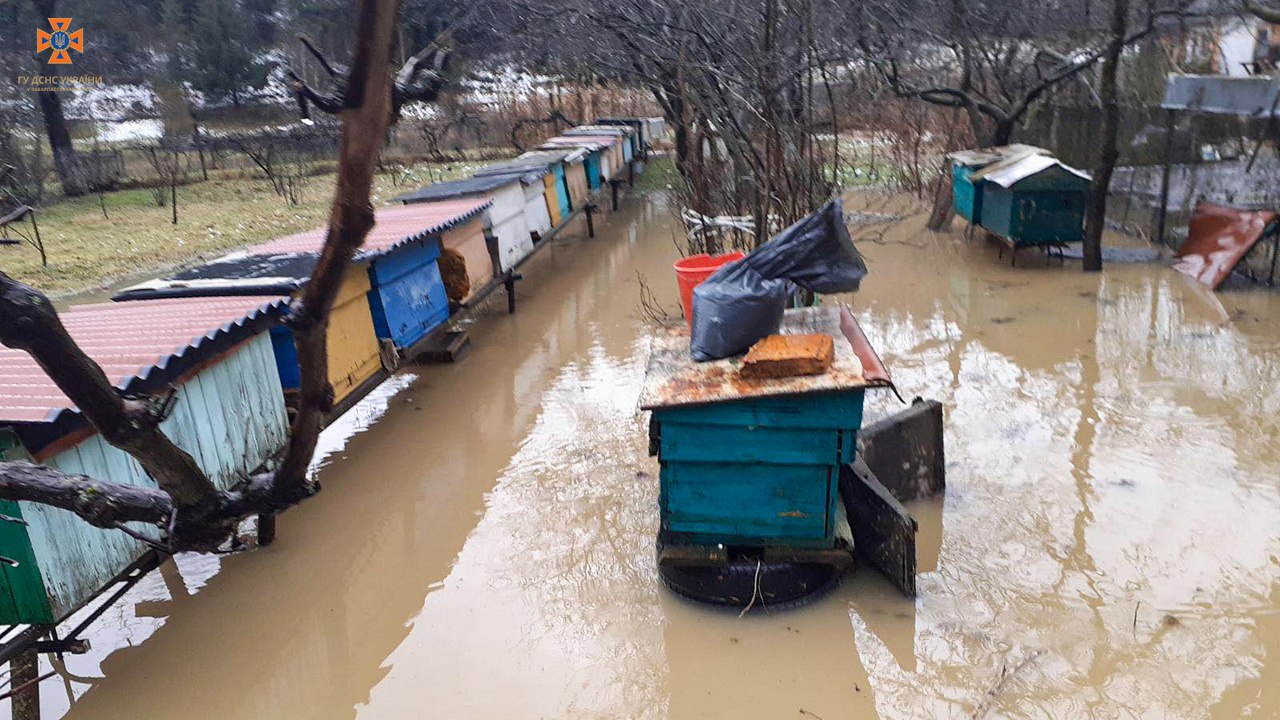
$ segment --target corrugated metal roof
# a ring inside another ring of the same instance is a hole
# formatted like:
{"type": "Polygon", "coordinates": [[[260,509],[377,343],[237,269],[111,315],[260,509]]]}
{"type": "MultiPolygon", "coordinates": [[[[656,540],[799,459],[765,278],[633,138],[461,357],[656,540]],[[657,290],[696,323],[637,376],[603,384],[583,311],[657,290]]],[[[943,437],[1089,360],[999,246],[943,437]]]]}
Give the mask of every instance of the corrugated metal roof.
{"type": "Polygon", "coordinates": [[[517,174],[538,174],[539,178],[548,173],[551,166],[560,161],[543,158],[521,156],[515,159],[503,162],[491,164],[478,169],[474,174],[476,177],[495,176],[517,174]]]}
{"type": "MultiPolygon", "coordinates": [[[[356,257],[362,259],[383,254],[405,243],[443,232],[472,218],[490,206],[492,201],[489,197],[417,204],[400,207],[379,208],[375,212],[375,224],[356,257]]],[[[245,249],[246,254],[265,255],[316,253],[321,251],[327,232],[326,226],[284,237],[245,249]]]]}
{"type": "Polygon", "coordinates": [[[593,150],[601,150],[612,146],[616,140],[616,136],[559,136],[548,139],[540,148],[578,147],[593,150]]]}
{"type": "Polygon", "coordinates": [[[128,287],[111,298],[117,301],[174,297],[252,295],[289,295],[301,288],[308,282],[319,257],[319,253],[267,255],[255,255],[236,253],[164,278],[150,280],[128,287]]]}
{"type": "Polygon", "coordinates": [[[546,163],[541,163],[531,166],[527,165],[523,166],[515,165],[518,161],[513,161],[509,163],[504,163],[499,166],[488,166],[479,170],[473,175],[477,178],[515,178],[525,185],[541,184],[549,171],[546,163]]]}
{"type": "Polygon", "coordinates": [[[521,178],[508,175],[493,175],[437,183],[420,188],[412,192],[393,198],[394,202],[411,203],[410,208],[421,202],[450,200],[479,194],[490,193],[497,189],[515,182],[519,182],[521,178]]]}
{"type": "Polygon", "coordinates": [[[1071,167],[1051,156],[1034,154],[1018,157],[1014,157],[991,165],[973,174],[970,179],[975,183],[981,180],[989,181],[1006,188],[1022,180],[1055,167],[1089,182],[1093,179],[1088,173],[1071,167]]]}
{"type": "MultiPolygon", "coordinates": [[[[285,302],[282,297],[193,298],[82,305],[69,308],[60,315],[64,327],[85,352],[101,365],[109,380],[124,391],[136,390],[144,382],[171,381],[189,368],[272,325],[284,312],[285,302]]],[[[62,412],[74,409],[71,402],[26,352],[0,346],[0,422],[53,422],[62,412]]]]}
{"type": "Polygon", "coordinates": [[[549,147],[543,147],[523,153],[519,158],[548,156],[547,157],[555,157],[555,162],[571,163],[577,163],[582,161],[590,151],[581,147],[565,147],[551,146],[549,147]]]}
{"type": "Polygon", "coordinates": [[[946,156],[961,165],[970,166],[983,166],[1011,158],[1035,154],[1050,155],[1048,151],[1036,146],[1021,144],[1010,144],[1010,145],[964,150],[951,153],[946,156]]]}
{"type": "Polygon", "coordinates": [[[580,126],[567,130],[563,135],[570,136],[587,136],[594,135],[605,136],[610,135],[624,137],[629,136],[633,132],[630,127],[623,125],[589,125],[585,126],[580,126]]]}
{"type": "Polygon", "coordinates": [[[1211,75],[1169,75],[1162,107],[1176,110],[1258,117],[1266,117],[1272,112],[1280,95],[1280,78],[1263,76],[1235,77],[1211,75]]]}

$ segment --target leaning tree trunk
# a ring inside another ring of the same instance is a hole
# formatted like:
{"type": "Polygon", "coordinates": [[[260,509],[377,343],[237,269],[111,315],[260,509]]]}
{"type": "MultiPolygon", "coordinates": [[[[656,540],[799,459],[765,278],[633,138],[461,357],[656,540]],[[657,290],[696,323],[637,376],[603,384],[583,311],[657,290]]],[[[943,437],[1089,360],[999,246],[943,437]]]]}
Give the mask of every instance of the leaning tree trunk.
{"type": "Polygon", "coordinates": [[[63,193],[68,196],[80,196],[85,194],[88,190],[80,160],[75,151],[62,107],[61,99],[57,92],[37,92],[44,124],[52,153],[55,168],[62,185],[63,193]]]}
{"type": "Polygon", "coordinates": [[[1096,272],[1102,270],[1102,237],[1105,226],[1107,199],[1111,180],[1118,157],[1117,139],[1120,113],[1118,93],[1118,69],[1127,28],[1128,0],[1112,0],[1111,43],[1102,64],[1099,91],[1103,112],[1103,122],[1101,132],[1102,149],[1099,162],[1095,169],[1088,202],[1083,243],[1083,269],[1088,272],[1096,272]]]}
{"type": "Polygon", "coordinates": [[[951,174],[953,165],[948,161],[944,159],[938,178],[938,185],[934,194],[934,200],[927,225],[927,229],[932,232],[942,232],[948,230],[954,215],[954,188],[951,174]]]}

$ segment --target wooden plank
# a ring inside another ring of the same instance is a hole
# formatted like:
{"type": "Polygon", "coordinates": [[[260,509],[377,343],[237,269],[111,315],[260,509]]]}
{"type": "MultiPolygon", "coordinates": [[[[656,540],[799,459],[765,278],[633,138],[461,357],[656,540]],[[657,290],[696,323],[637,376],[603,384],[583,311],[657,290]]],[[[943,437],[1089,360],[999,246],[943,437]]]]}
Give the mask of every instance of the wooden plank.
{"type": "Polygon", "coordinates": [[[856,551],[884,574],[907,595],[915,596],[916,555],[915,544],[917,523],[901,505],[876,478],[859,458],[850,465],[840,466],[839,488],[854,537],[856,551]]]}
{"type": "Polygon", "coordinates": [[[869,469],[897,500],[903,502],[932,496],[945,490],[945,459],[942,405],[936,401],[927,401],[917,398],[909,409],[863,428],[858,437],[861,457],[869,469]]]}

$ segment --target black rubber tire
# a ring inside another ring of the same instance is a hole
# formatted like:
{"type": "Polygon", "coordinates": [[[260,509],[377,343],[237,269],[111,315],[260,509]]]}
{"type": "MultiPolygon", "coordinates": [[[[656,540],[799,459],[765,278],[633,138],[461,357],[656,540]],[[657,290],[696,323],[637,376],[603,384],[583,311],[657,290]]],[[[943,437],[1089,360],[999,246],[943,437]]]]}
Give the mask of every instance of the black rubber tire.
{"type": "Polygon", "coordinates": [[[758,568],[759,574],[760,596],[756,599],[755,607],[783,610],[801,606],[825,594],[838,585],[842,574],[840,569],[830,565],[813,563],[763,563],[758,565],[756,560],[740,559],[721,566],[679,566],[671,564],[660,564],[658,570],[663,582],[672,592],[692,600],[723,606],[744,607],[752,602],[758,568]]]}

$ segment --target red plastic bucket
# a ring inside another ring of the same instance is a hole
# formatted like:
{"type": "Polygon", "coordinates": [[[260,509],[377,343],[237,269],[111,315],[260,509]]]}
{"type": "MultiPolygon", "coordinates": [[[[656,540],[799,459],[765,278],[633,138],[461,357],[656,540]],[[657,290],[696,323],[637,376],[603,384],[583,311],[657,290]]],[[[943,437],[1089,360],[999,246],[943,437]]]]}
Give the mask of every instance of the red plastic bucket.
{"type": "Polygon", "coordinates": [[[745,257],[743,252],[733,252],[721,255],[715,256],[704,254],[690,256],[675,262],[673,266],[675,271],[685,318],[691,327],[692,321],[692,294],[695,287],[707,279],[724,265],[745,257]]]}

